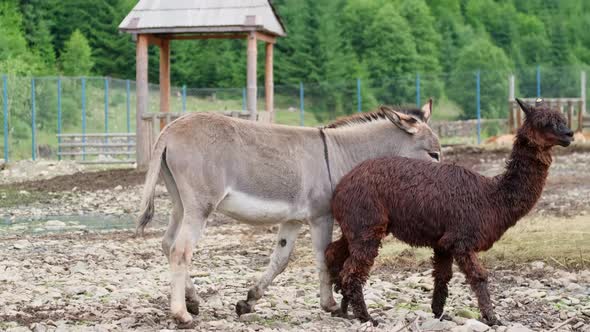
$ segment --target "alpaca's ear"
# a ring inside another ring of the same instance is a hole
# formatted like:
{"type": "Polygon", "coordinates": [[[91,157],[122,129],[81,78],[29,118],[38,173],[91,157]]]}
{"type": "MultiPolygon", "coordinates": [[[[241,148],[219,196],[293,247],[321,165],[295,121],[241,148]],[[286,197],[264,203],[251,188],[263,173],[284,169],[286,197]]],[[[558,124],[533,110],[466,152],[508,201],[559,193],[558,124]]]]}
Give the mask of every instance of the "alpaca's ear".
{"type": "Polygon", "coordinates": [[[418,127],[417,129],[418,122],[415,118],[406,114],[396,111],[389,107],[385,106],[381,106],[380,109],[388,119],[398,127],[403,130],[409,134],[414,134],[418,132],[418,127]]]}
{"type": "Polygon", "coordinates": [[[432,106],[433,102],[432,98],[430,98],[427,103],[423,105],[421,109],[425,122],[428,123],[430,118],[432,114],[432,106]]]}
{"type": "Polygon", "coordinates": [[[531,114],[533,110],[533,106],[525,102],[518,98],[515,98],[516,102],[518,103],[520,107],[527,116],[531,114]]]}

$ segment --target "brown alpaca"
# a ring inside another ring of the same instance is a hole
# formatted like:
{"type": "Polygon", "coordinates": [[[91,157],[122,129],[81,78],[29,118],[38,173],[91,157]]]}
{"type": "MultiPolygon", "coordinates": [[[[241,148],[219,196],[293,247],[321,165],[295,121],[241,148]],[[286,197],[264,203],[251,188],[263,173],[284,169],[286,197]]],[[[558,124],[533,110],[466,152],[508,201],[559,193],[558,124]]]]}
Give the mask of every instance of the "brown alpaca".
{"type": "Polygon", "coordinates": [[[346,317],[348,304],[352,305],[355,317],[364,322],[369,320],[378,325],[368,314],[362,291],[382,240],[388,233],[413,246],[430,247],[434,249],[433,265],[434,288],[431,308],[436,318],[441,317],[448,292],[447,285],[452,276],[453,258],[466,277],[476,295],[483,321],[491,325],[502,324],[494,315],[487,282],[487,272],[478,261],[476,253],[487,250],[512,226],[531,210],[541,195],[552,159],[550,152],[554,145],[568,146],[574,138],[562,113],[550,109],[539,99],[534,107],[516,99],[527,117],[518,132],[511,155],[504,174],[489,178],[454,164],[440,164],[398,157],[374,159],[361,163],[343,178],[337,186],[332,201],[332,211],[342,230],[342,237],[329,245],[326,251],[326,261],[336,290],[341,290],[343,297],[340,314],[346,317]]]}

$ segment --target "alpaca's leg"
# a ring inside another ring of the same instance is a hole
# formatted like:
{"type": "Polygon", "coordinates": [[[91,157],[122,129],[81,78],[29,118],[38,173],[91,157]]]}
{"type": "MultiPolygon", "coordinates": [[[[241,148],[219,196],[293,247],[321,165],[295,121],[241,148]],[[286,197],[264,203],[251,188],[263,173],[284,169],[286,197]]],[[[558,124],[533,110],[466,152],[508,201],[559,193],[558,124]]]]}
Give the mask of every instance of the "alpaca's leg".
{"type": "Polygon", "coordinates": [[[461,270],[466,275],[467,279],[476,295],[478,300],[478,304],[483,320],[489,325],[501,325],[501,322],[495,317],[488,288],[488,274],[477,258],[476,254],[473,252],[465,254],[455,255],[455,259],[461,270]]]}
{"type": "Polygon", "coordinates": [[[440,318],[443,313],[446,300],[448,293],[448,283],[452,277],[452,267],[453,259],[452,255],[448,252],[437,249],[434,250],[433,265],[434,288],[431,308],[435,318],[440,318]]]}
{"type": "MultiPolygon", "coordinates": [[[[330,276],[330,280],[337,292],[342,289],[342,281],[340,275],[346,260],[350,256],[347,239],[343,236],[339,239],[331,243],[326,250],[325,256],[326,258],[326,263],[330,276]]],[[[341,304],[340,309],[332,312],[332,316],[347,317],[349,299],[342,293],[343,297],[341,304]]]]}
{"type": "Polygon", "coordinates": [[[364,300],[363,291],[363,286],[368,278],[370,270],[378,253],[378,250],[382,236],[381,238],[370,240],[361,240],[350,245],[350,257],[346,260],[341,274],[343,295],[349,300],[352,306],[355,317],[364,322],[371,321],[375,327],[379,324],[377,321],[371,318],[367,310],[366,304],[364,300]]]}
{"type": "Polygon", "coordinates": [[[299,222],[285,222],[279,226],[279,231],[277,237],[277,242],[274,250],[270,257],[270,261],[262,276],[254,286],[250,288],[247,294],[247,299],[238,301],[236,305],[236,313],[240,316],[245,313],[253,312],[256,303],[261,298],[268,287],[277,275],[281,273],[285,269],[288,264],[289,258],[293,250],[295,242],[302,224],[299,222]]]}

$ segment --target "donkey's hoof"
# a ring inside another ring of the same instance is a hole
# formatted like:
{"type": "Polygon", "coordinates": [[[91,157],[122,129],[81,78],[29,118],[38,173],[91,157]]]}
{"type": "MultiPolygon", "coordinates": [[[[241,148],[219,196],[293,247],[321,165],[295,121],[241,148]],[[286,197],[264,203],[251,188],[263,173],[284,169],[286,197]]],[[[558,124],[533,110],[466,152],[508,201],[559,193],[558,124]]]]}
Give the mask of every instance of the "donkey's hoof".
{"type": "Polygon", "coordinates": [[[177,329],[182,329],[180,330],[189,329],[193,329],[195,326],[194,320],[193,322],[192,320],[188,322],[178,322],[177,325],[177,329]]]}
{"type": "Polygon", "coordinates": [[[241,300],[237,302],[236,307],[236,312],[238,316],[241,316],[243,314],[249,313],[253,312],[253,307],[245,301],[243,300],[241,300]]]}
{"type": "Polygon", "coordinates": [[[188,312],[194,315],[198,315],[199,313],[199,302],[197,301],[189,301],[187,300],[186,304],[188,312]]]}
{"type": "Polygon", "coordinates": [[[177,315],[174,315],[175,320],[177,323],[177,328],[182,329],[190,329],[194,327],[193,320],[192,316],[187,312],[182,313],[177,315]]]}

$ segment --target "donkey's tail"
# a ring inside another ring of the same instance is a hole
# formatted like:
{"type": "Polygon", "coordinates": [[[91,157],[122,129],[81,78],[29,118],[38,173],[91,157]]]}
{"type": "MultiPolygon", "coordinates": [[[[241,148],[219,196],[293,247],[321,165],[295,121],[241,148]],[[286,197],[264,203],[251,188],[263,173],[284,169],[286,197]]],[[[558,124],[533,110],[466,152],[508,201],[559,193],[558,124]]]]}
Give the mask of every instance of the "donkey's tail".
{"type": "Polygon", "coordinates": [[[140,208],[140,215],[137,222],[136,235],[142,236],[145,228],[152,220],[154,213],[154,205],[155,187],[159,177],[163,158],[166,148],[165,140],[162,139],[162,135],[160,135],[152,151],[152,158],[150,161],[145,181],[140,208]]]}

